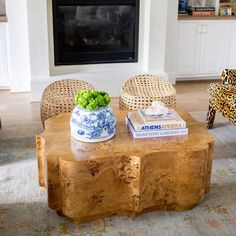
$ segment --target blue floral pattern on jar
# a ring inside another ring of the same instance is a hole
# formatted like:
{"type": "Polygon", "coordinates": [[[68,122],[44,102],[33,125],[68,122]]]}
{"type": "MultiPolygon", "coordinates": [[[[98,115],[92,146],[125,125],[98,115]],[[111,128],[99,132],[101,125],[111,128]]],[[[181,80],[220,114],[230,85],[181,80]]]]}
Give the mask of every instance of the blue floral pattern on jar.
{"type": "Polygon", "coordinates": [[[77,105],[73,111],[71,115],[70,124],[72,137],[80,141],[91,142],[96,142],[103,141],[107,140],[111,138],[115,135],[116,120],[113,112],[111,108],[107,106],[103,107],[100,107],[99,109],[91,111],[83,108],[77,105]]]}

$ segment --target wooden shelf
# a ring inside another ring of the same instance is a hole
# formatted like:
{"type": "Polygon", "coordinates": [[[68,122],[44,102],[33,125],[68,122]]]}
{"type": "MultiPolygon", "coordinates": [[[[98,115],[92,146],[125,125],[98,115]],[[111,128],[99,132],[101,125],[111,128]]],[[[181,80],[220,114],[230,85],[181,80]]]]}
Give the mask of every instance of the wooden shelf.
{"type": "Polygon", "coordinates": [[[7,17],[5,16],[0,16],[0,22],[7,22],[7,17]]]}
{"type": "Polygon", "coordinates": [[[199,16],[183,15],[179,15],[178,18],[178,20],[236,20],[236,16],[199,16]]]}

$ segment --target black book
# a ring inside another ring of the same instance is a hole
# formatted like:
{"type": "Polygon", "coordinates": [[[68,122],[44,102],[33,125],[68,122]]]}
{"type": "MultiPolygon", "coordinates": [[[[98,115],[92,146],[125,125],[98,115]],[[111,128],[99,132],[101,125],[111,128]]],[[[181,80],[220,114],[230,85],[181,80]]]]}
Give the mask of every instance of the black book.
{"type": "Polygon", "coordinates": [[[193,11],[199,12],[198,11],[200,12],[207,11],[215,11],[215,7],[197,7],[190,6],[188,7],[188,11],[192,12],[193,11]]]}

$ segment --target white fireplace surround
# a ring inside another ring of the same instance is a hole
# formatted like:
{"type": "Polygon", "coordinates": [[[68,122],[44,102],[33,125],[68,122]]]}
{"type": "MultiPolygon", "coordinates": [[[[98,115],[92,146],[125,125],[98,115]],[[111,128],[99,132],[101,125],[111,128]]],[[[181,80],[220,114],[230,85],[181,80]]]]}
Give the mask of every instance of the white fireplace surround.
{"type": "Polygon", "coordinates": [[[145,62],[145,57],[147,53],[144,45],[148,45],[148,32],[145,32],[146,26],[144,25],[148,24],[148,20],[146,11],[151,7],[147,4],[151,3],[146,0],[140,0],[140,13],[139,36],[139,63],[131,63],[97,64],[84,65],[62,66],[54,66],[54,51],[53,36],[52,3],[51,1],[48,1],[48,24],[49,46],[49,55],[50,73],[52,76],[57,75],[61,75],[67,73],[84,73],[101,72],[101,73],[105,72],[109,72],[123,70],[138,70],[138,68],[142,67],[145,62]]]}
{"type": "MultiPolygon", "coordinates": [[[[12,45],[10,45],[10,58],[16,55],[15,51],[24,48],[24,53],[29,56],[29,60],[25,59],[24,67],[28,62],[30,69],[25,72],[30,73],[27,80],[18,73],[14,73],[14,66],[10,66],[10,70],[13,70],[11,74],[12,90],[14,92],[31,90],[32,94],[32,101],[39,101],[44,88],[53,81],[65,78],[74,78],[84,80],[94,85],[97,89],[108,91],[112,97],[118,96],[122,83],[130,77],[137,74],[155,74],[160,75],[168,79],[172,82],[175,82],[171,71],[175,71],[174,64],[173,55],[175,55],[174,48],[175,39],[171,36],[174,35],[177,21],[177,0],[140,0],[140,15],[139,38],[139,58],[137,63],[98,64],[94,65],[54,66],[52,11],[52,4],[51,0],[8,0],[7,10],[9,21],[9,32],[10,44],[13,43],[16,36],[12,29],[14,24],[18,24],[19,20],[15,20],[17,12],[17,5],[25,6],[27,11],[27,17],[19,19],[27,24],[27,35],[28,40],[22,40],[22,45],[14,48],[14,52],[11,51],[12,45]],[[22,79],[21,83],[18,79],[22,79]],[[17,85],[20,85],[18,90],[17,85]]],[[[19,64],[21,62],[19,56],[19,64]]]]}

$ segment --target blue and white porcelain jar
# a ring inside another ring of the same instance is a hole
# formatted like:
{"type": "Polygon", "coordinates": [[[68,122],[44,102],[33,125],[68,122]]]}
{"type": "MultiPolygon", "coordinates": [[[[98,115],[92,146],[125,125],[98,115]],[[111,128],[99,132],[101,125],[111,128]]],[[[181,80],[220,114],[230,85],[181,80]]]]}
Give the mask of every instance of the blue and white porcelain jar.
{"type": "Polygon", "coordinates": [[[111,108],[107,106],[101,107],[96,110],[89,110],[82,108],[78,105],[77,105],[72,112],[70,120],[71,134],[72,137],[80,141],[87,142],[98,142],[107,140],[112,138],[115,134],[115,130],[116,122],[114,114],[111,108]]]}

